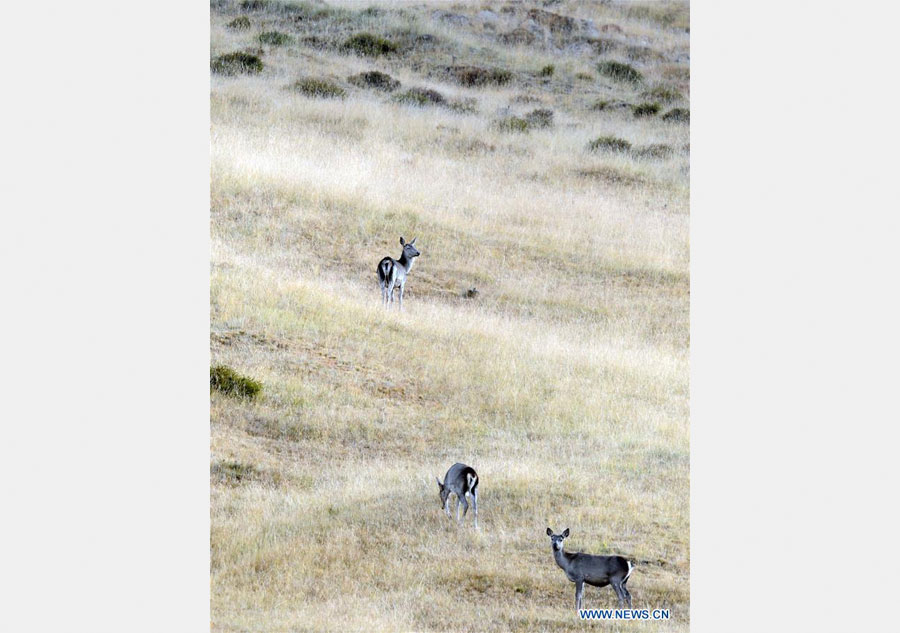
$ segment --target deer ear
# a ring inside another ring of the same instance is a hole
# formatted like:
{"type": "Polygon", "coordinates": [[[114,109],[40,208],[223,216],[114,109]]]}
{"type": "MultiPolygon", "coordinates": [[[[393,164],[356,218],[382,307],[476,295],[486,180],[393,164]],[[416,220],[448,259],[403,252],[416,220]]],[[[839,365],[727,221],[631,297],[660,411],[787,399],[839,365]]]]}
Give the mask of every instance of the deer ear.
{"type": "Polygon", "coordinates": [[[405,241],[403,237],[401,235],[400,240],[400,242],[401,246],[405,246],[405,241]]]}
{"type": "Polygon", "coordinates": [[[413,238],[410,242],[411,245],[414,245],[415,243],[417,238],[413,238]]]}
{"type": "Polygon", "coordinates": [[[563,538],[567,538],[569,535],[569,529],[567,528],[563,531],[562,536],[563,538]]]}
{"type": "Polygon", "coordinates": [[[547,528],[546,532],[548,536],[552,536],[552,532],[551,528],[547,527],[547,528]]]}
{"type": "Polygon", "coordinates": [[[437,477],[435,475],[435,478],[440,489],[443,489],[443,485],[437,477]]]}

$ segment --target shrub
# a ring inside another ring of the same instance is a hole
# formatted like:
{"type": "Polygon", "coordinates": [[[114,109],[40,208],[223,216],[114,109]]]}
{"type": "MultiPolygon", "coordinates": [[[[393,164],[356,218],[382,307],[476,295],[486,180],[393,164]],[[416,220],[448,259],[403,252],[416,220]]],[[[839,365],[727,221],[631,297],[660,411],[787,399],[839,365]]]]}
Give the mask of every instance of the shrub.
{"type": "Polygon", "coordinates": [[[626,108],[630,109],[634,106],[626,102],[619,100],[599,100],[589,107],[591,110],[600,111],[622,109],[626,108]]]}
{"type": "Polygon", "coordinates": [[[541,69],[538,74],[542,77],[549,77],[553,76],[556,67],[552,64],[548,64],[541,69]]]}
{"type": "Polygon", "coordinates": [[[447,103],[445,97],[440,93],[432,89],[416,88],[412,88],[394,97],[396,101],[402,103],[419,106],[436,105],[443,105],[447,103]]]}
{"type": "Polygon", "coordinates": [[[304,78],[295,82],[291,87],[292,89],[310,97],[327,98],[337,98],[342,99],[346,96],[346,92],[342,87],[327,79],[309,78],[304,78]]]}
{"type": "Polygon", "coordinates": [[[632,144],[625,140],[611,136],[603,136],[591,141],[588,145],[588,149],[591,151],[601,151],[624,152],[630,150],[632,144]]]}
{"type": "Polygon", "coordinates": [[[632,150],[632,154],[637,158],[660,159],[665,159],[673,155],[673,149],[671,146],[663,144],[652,144],[645,146],[637,147],[632,150]]]}
{"type": "Polygon", "coordinates": [[[575,74],[575,78],[584,81],[593,81],[594,77],[592,74],[584,72],[579,72],[575,74]]]}
{"type": "Polygon", "coordinates": [[[292,43],[293,41],[293,37],[285,33],[277,31],[268,31],[268,32],[259,33],[258,40],[260,44],[276,46],[280,46],[292,43]]]}
{"type": "Polygon", "coordinates": [[[529,126],[535,128],[542,128],[551,127],[553,124],[553,118],[554,114],[553,110],[547,109],[536,109],[526,115],[525,119],[529,126]]]}
{"type": "Polygon", "coordinates": [[[507,132],[527,132],[530,127],[529,122],[524,118],[515,116],[511,116],[502,119],[497,122],[497,126],[500,131],[507,132]]]}
{"type": "Polygon", "coordinates": [[[484,68],[476,66],[458,66],[454,67],[449,67],[448,70],[453,78],[462,85],[469,87],[478,87],[490,84],[503,85],[509,82],[512,77],[512,73],[506,69],[488,68],[484,68]]]}
{"type": "Polygon", "coordinates": [[[211,70],[215,73],[225,75],[236,75],[241,73],[250,74],[256,74],[262,71],[263,67],[263,63],[257,55],[241,52],[234,52],[218,56],[211,63],[211,70]]]}
{"type": "Polygon", "coordinates": [[[644,102],[633,107],[633,113],[635,117],[655,116],[659,111],[661,106],[657,103],[644,102]]]}
{"type": "Polygon", "coordinates": [[[229,367],[224,365],[217,365],[210,368],[210,389],[219,391],[225,394],[243,398],[254,398],[262,389],[261,383],[248,377],[239,374],[229,367]]]}
{"type": "Polygon", "coordinates": [[[690,113],[688,109],[684,108],[675,108],[665,113],[661,118],[666,121],[683,122],[690,122],[690,113]]]}
{"type": "Polygon", "coordinates": [[[268,0],[243,0],[240,5],[241,11],[254,11],[265,10],[270,6],[268,0]]]}
{"type": "Polygon", "coordinates": [[[614,61],[608,61],[598,64],[598,70],[601,74],[616,80],[635,84],[640,83],[643,79],[641,73],[628,64],[614,61]]]}
{"type": "Polygon", "coordinates": [[[259,472],[253,465],[230,461],[220,461],[210,465],[210,474],[222,483],[231,484],[237,484],[258,478],[259,472]]]}
{"type": "Polygon", "coordinates": [[[227,27],[232,29],[239,30],[246,30],[251,28],[251,23],[248,17],[244,16],[241,16],[236,18],[226,25],[227,27]]]}
{"type": "Polygon", "coordinates": [[[385,73],[377,71],[370,71],[347,77],[348,82],[362,88],[369,88],[386,91],[394,91],[400,87],[401,83],[385,73]]]}
{"type": "Polygon", "coordinates": [[[344,42],[343,47],[345,50],[349,50],[361,55],[370,56],[377,56],[396,52],[398,49],[397,45],[389,40],[367,32],[354,34],[344,42]]]}

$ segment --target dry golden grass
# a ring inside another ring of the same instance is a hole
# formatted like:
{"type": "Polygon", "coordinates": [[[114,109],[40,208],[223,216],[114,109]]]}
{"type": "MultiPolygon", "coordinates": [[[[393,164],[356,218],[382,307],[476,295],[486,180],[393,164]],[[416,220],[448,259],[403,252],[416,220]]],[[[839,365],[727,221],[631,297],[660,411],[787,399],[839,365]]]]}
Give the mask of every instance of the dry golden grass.
{"type": "MultiPolygon", "coordinates": [[[[634,63],[647,78],[644,87],[620,86],[597,77],[595,52],[499,44],[495,33],[509,29],[532,5],[491,5],[501,21],[492,31],[474,20],[478,9],[459,6],[338,5],[311,25],[274,10],[250,12],[251,30],[228,29],[240,4],[224,2],[212,7],[211,56],[258,47],[258,33],[278,29],[298,38],[292,45],[262,47],[265,68],[260,75],[211,78],[211,358],[263,382],[263,394],[254,401],[211,395],[212,506],[211,565],[213,630],[227,631],[463,630],[468,631],[568,630],[583,627],[573,607],[574,588],[553,561],[544,528],[571,528],[570,549],[623,554],[643,562],[628,583],[637,607],[669,607],[672,621],[649,625],[655,630],[687,630],[689,617],[688,410],[688,125],[589,109],[600,98],[638,102],[647,85],[671,84],[687,96],[685,4],[609,6],[565,1],[546,10],[623,28],[616,45],[648,47],[661,59],[634,63]],[[471,464],[480,474],[480,530],[452,525],[441,513],[435,480],[456,460],[471,464]],[[411,274],[403,313],[381,309],[374,268],[383,255],[399,255],[398,236],[415,237],[422,254],[411,274]],[[302,42],[311,32],[331,43],[362,29],[390,37],[432,34],[438,43],[385,58],[362,58],[302,42]],[[345,78],[368,69],[385,71],[408,87],[434,88],[451,100],[474,100],[475,112],[397,104],[387,94],[352,86],[345,78]],[[506,68],[515,78],[503,87],[463,88],[434,70],[455,61],[506,68]],[[587,152],[587,142],[604,134],[627,139],[633,146],[667,144],[675,150],[667,159],[587,152]],[[522,115],[538,107],[554,109],[554,127],[521,133],[502,132],[494,122],[505,114],[522,115]],[[310,98],[284,87],[306,76],[331,79],[348,91],[344,100],[310,98]],[[453,26],[432,17],[435,8],[469,15],[470,26],[453,26]],[[535,77],[547,62],[556,65],[552,79],[535,77]],[[228,478],[229,464],[247,467],[246,476],[228,478]]],[[[615,606],[612,589],[586,589],[585,607],[615,606]]],[[[598,625],[614,631],[635,625],[598,625]]]]}

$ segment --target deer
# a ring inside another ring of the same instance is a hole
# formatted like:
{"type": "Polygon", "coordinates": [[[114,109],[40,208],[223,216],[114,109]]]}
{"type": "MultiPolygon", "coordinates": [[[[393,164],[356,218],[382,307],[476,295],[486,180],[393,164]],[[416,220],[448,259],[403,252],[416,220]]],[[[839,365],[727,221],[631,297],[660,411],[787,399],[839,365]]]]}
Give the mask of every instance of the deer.
{"type": "Polygon", "coordinates": [[[402,248],[401,257],[396,260],[390,257],[385,257],[378,263],[377,273],[382,294],[382,302],[385,307],[394,301],[394,290],[399,284],[399,304],[398,309],[402,310],[402,303],[406,280],[413,265],[414,258],[420,256],[420,251],[416,249],[415,244],[416,238],[407,243],[401,235],[400,242],[402,248]]]}
{"type": "Polygon", "coordinates": [[[474,469],[462,463],[456,463],[447,470],[443,484],[436,476],[441,502],[441,507],[446,511],[448,518],[452,519],[449,506],[449,498],[451,493],[455,494],[457,498],[456,512],[457,516],[457,523],[461,524],[459,512],[461,503],[463,507],[463,521],[468,509],[467,495],[471,494],[474,512],[474,527],[478,529],[478,509],[477,502],[479,479],[474,469]]]}
{"type": "Polygon", "coordinates": [[[556,534],[548,527],[546,531],[551,540],[551,546],[555,561],[569,580],[575,583],[575,597],[576,609],[581,609],[584,584],[602,587],[611,584],[618,597],[619,609],[625,601],[631,609],[631,596],[625,586],[635,566],[624,557],[615,555],[611,556],[593,555],[579,552],[571,553],[563,550],[563,540],[571,534],[567,527],[561,534],[556,534]]]}

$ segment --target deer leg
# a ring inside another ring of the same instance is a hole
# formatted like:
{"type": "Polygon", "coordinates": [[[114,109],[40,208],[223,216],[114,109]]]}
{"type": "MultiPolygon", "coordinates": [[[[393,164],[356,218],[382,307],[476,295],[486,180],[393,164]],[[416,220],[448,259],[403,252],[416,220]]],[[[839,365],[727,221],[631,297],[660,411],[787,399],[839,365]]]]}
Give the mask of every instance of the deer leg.
{"type": "Polygon", "coordinates": [[[631,596],[630,593],[625,585],[625,581],[622,584],[622,589],[624,593],[625,599],[629,608],[632,608],[631,596]]]}
{"type": "Polygon", "coordinates": [[[474,514],[474,518],[475,528],[478,529],[478,516],[477,495],[477,488],[472,490],[472,494],[474,514]]]}
{"type": "Polygon", "coordinates": [[[395,281],[396,280],[392,279],[389,284],[388,287],[388,291],[389,303],[393,303],[394,299],[394,295],[395,281]]]}
{"type": "Polygon", "coordinates": [[[622,585],[620,581],[612,581],[611,583],[614,590],[617,596],[618,600],[618,604],[619,608],[624,607],[624,594],[622,585]]]}
{"type": "Polygon", "coordinates": [[[458,523],[459,523],[460,517],[460,507],[461,503],[459,494],[455,497],[457,498],[456,511],[456,518],[458,523]]]}
{"type": "Polygon", "coordinates": [[[468,502],[466,498],[466,494],[464,493],[462,497],[460,498],[463,505],[463,521],[467,513],[469,507],[468,502]]]}
{"type": "Polygon", "coordinates": [[[575,581],[575,597],[576,609],[582,609],[582,601],[584,584],[583,581],[575,581]]]}
{"type": "Polygon", "coordinates": [[[397,309],[402,310],[403,297],[405,284],[405,280],[400,283],[399,292],[399,305],[397,309]]]}

